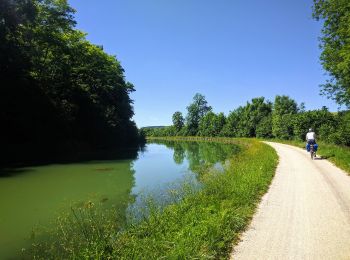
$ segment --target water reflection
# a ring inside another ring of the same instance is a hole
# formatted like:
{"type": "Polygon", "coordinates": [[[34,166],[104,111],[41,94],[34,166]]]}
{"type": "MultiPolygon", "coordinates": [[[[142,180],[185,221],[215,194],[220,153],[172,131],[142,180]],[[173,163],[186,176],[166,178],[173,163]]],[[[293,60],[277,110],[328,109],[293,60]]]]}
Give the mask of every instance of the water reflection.
{"type": "Polygon", "coordinates": [[[203,168],[207,169],[211,167],[223,171],[226,159],[238,152],[238,147],[231,145],[200,142],[190,142],[158,141],[149,144],[141,151],[131,150],[103,161],[94,161],[65,164],[59,164],[6,170],[2,170],[0,181],[0,204],[1,208],[0,221],[0,259],[17,258],[21,248],[28,247],[31,243],[30,236],[37,237],[35,226],[50,226],[57,215],[63,212],[69,211],[71,206],[78,207],[85,207],[91,200],[95,205],[99,204],[104,208],[116,208],[118,221],[122,223],[126,221],[126,216],[130,209],[140,209],[144,204],[143,198],[150,195],[158,201],[161,207],[180,199],[186,193],[185,185],[200,188],[201,182],[200,174],[203,168]]]}
{"type": "Polygon", "coordinates": [[[169,149],[173,150],[173,159],[176,164],[183,164],[185,158],[189,164],[189,169],[194,173],[199,166],[206,165],[210,167],[218,163],[224,164],[225,160],[230,157],[239,152],[239,147],[231,144],[226,144],[203,142],[188,142],[166,141],[155,141],[156,144],[165,145],[169,149]]]}
{"type": "Polygon", "coordinates": [[[228,158],[239,152],[239,147],[229,144],[224,144],[200,142],[157,141],[147,144],[145,151],[140,154],[138,159],[134,161],[133,166],[135,182],[132,192],[136,197],[134,203],[128,207],[128,211],[136,211],[143,208],[147,201],[152,200],[162,207],[182,197],[184,185],[190,186],[195,189],[200,188],[203,174],[209,172],[223,172],[227,164],[228,158]]]}

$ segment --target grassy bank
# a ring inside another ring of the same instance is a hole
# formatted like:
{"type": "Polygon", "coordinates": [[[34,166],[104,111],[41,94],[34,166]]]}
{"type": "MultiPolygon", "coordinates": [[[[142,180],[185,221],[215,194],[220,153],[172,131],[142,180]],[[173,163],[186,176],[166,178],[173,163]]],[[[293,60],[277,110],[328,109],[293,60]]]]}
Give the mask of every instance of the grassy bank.
{"type": "Polygon", "coordinates": [[[241,148],[241,152],[233,157],[226,171],[222,173],[210,171],[202,173],[201,179],[202,185],[200,190],[184,185],[182,198],[160,210],[156,204],[150,204],[147,209],[148,215],[139,221],[130,222],[127,226],[120,228],[113,214],[105,213],[96,213],[93,205],[87,205],[84,209],[59,220],[57,228],[52,235],[52,242],[38,243],[34,246],[30,257],[38,259],[78,259],[82,258],[103,259],[154,259],[165,258],[169,259],[206,258],[227,258],[233,243],[238,241],[239,235],[248,225],[262,195],[266,192],[273,177],[278,159],[274,149],[256,140],[248,139],[213,138],[208,139],[193,137],[187,138],[171,138],[171,140],[192,141],[205,141],[238,144],[241,148]]]}
{"type": "MultiPolygon", "coordinates": [[[[336,145],[332,144],[328,144],[323,142],[318,142],[319,146],[318,150],[317,155],[332,162],[337,166],[345,171],[350,175],[350,147],[336,145]]],[[[288,144],[299,147],[300,148],[305,149],[305,142],[303,142],[292,140],[282,140],[270,139],[272,140],[267,140],[269,141],[283,143],[288,144]]]]}

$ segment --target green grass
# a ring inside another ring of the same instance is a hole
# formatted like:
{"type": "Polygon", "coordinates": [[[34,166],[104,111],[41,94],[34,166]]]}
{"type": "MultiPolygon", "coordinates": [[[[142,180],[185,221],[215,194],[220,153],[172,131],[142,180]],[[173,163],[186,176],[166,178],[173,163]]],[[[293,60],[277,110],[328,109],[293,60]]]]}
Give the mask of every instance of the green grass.
{"type": "MultiPolygon", "coordinates": [[[[319,146],[317,153],[317,155],[321,156],[322,158],[327,159],[332,162],[337,166],[345,171],[350,175],[350,147],[342,146],[320,142],[318,142],[319,146]]],[[[282,140],[270,139],[272,140],[267,140],[269,141],[283,143],[292,145],[301,148],[305,149],[305,147],[306,143],[304,142],[292,140],[282,140]]]]}
{"type": "Polygon", "coordinates": [[[271,147],[256,140],[223,138],[211,138],[207,140],[203,138],[189,138],[170,138],[185,141],[195,140],[238,144],[241,148],[241,152],[232,158],[230,166],[225,173],[216,173],[212,171],[201,173],[202,186],[200,190],[192,189],[190,185],[184,185],[181,199],[174,203],[162,208],[151,202],[147,207],[148,214],[140,220],[131,222],[125,227],[120,229],[113,214],[101,212],[89,205],[84,209],[60,218],[56,230],[51,233],[52,238],[49,242],[36,244],[29,255],[31,258],[40,259],[161,259],[227,259],[234,243],[238,241],[239,235],[248,225],[262,196],[267,190],[274,175],[278,159],[277,155],[271,147]]]}

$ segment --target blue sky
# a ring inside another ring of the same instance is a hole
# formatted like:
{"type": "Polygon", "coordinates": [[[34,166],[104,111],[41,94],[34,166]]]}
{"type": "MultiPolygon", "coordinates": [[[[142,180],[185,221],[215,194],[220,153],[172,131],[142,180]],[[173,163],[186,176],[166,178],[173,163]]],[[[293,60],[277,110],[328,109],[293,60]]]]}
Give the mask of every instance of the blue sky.
{"type": "Polygon", "coordinates": [[[204,95],[215,112],[224,112],[225,114],[255,97],[263,96],[270,100],[274,99],[275,95],[289,95],[299,103],[305,102],[307,109],[316,109],[324,105],[336,112],[338,105],[319,94],[319,85],[325,82],[326,77],[319,61],[320,52],[318,39],[322,24],[312,19],[312,0],[172,0],[69,0],[70,5],[76,9],[77,28],[87,33],[87,38],[93,43],[103,46],[107,53],[116,55],[125,70],[126,79],[135,85],[136,91],[133,95],[135,114],[134,119],[139,127],[151,125],[171,125],[171,115],[176,111],[186,112],[186,107],[192,100],[193,95],[198,92],[204,95]]]}

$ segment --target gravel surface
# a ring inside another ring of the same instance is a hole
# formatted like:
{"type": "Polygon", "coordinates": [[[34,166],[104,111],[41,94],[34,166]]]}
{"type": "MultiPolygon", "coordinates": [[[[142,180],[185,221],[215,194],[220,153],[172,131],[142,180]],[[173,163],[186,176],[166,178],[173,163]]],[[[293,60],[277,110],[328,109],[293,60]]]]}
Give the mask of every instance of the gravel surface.
{"type": "Polygon", "coordinates": [[[288,145],[266,142],[277,150],[279,157],[279,164],[273,181],[268,192],[263,198],[249,228],[241,237],[241,241],[234,249],[230,259],[337,259],[350,259],[350,177],[344,172],[326,160],[317,159],[311,160],[309,154],[304,150],[288,145]]]}

